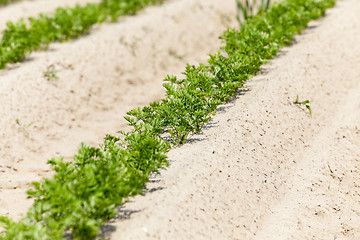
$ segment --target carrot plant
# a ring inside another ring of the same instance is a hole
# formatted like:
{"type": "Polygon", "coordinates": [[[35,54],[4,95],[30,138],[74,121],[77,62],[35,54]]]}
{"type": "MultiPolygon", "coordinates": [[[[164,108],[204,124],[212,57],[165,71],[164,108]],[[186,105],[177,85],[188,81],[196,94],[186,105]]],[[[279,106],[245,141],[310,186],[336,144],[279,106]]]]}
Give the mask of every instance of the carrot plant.
{"type": "Polygon", "coordinates": [[[294,104],[301,105],[305,105],[305,107],[309,110],[309,114],[311,118],[312,116],[312,112],[310,104],[309,106],[310,101],[308,100],[303,101],[299,101],[299,97],[297,94],[296,101],[295,99],[294,104]]]}
{"type": "Polygon", "coordinates": [[[103,0],[99,3],[89,3],[84,6],[77,6],[73,8],[58,8],[52,15],[40,14],[38,18],[28,18],[29,25],[22,19],[15,23],[11,22],[7,22],[7,28],[2,32],[3,37],[0,41],[0,69],[4,69],[7,63],[15,63],[23,60],[33,51],[39,49],[47,49],[50,43],[56,41],[66,41],[80,36],[89,32],[91,28],[94,24],[101,23],[105,21],[116,21],[120,16],[132,14],[151,4],[159,4],[166,0],[103,0]]]}
{"type": "Polygon", "coordinates": [[[23,0],[0,0],[0,6],[8,5],[8,4],[21,1],[23,0]]]}
{"type": "MultiPolygon", "coordinates": [[[[261,65],[276,55],[280,47],[288,45],[295,34],[304,29],[309,21],[321,17],[327,8],[334,6],[335,0],[287,0],[274,4],[269,8],[266,15],[260,14],[247,19],[239,30],[229,29],[221,37],[226,43],[222,50],[226,52],[226,57],[218,52],[211,55],[207,65],[201,64],[197,66],[187,65],[182,78],[168,76],[163,80],[166,91],[166,98],[142,108],[136,108],[128,112],[125,118],[133,130],[123,133],[123,138],[107,135],[99,148],[82,145],[72,161],[65,161],[59,157],[48,161],[55,173],[54,177],[33,183],[34,188],[28,191],[28,196],[34,199],[34,203],[23,220],[15,222],[6,217],[0,217],[0,223],[5,229],[0,235],[0,239],[8,240],[13,239],[64,239],[64,233],[71,233],[74,239],[94,239],[99,232],[102,224],[116,214],[116,206],[123,203],[128,197],[143,193],[145,184],[149,181],[149,175],[169,165],[166,154],[172,146],[185,143],[190,136],[199,132],[204,124],[210,120],[218,105],[228,100],[248,79],[259,71],[261,65]]],[[[116,4],[110,0],[103,3],[116,4]]],[[[28,34],[27,30],[23,28],[24,34],[28,34]]],[[[24,24],[20,23],[20,30],[24,24]]]]}
{"type": "Polygon", "coordinates": [[[44,76],[48,81],[57,80],[59,79],[57,75],[56,76],[57,71],[54,64],[50,64],[52,65],[49,65],[44,73],[44,76]]]}
{"type": "Polygon", "coordinates": [[[260,3],[256,0],[236,0],[237,12],[237,19],[240,24],[252,16],[259,14],[263,14],[266,13],[270,6],[270,4],[271,0],[261,0],[260,3]]]}
{"type": "Polygon", "coordinates": [[[31,127],[35,122],[32,122],[26,125],[23,125],[17,117],[15,121],[19,128],[19,130],[23,132],[27,135],[29,135],[29,132],[26,130],[31,127]]]}

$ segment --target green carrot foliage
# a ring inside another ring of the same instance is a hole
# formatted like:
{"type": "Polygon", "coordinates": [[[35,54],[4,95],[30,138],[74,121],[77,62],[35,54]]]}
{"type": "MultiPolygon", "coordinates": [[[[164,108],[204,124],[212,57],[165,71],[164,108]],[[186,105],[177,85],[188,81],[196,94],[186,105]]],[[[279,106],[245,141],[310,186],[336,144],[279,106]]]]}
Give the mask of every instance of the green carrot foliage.
{"type": "Polygon", "coordinates": [[[7,63],[16,63],[22,61],[33,51],[39,49],[47,49],[50,43],[56,41],[66,41],[88,33],[93,25],[107,21],[115,21],[121,16],[134,14],[145,7],[152,4],[159,4],[166,0],[102,0],[102,2],[97,4],[89,3],[84,6],[77,6],[73,8],[57,8],[53,15],[40,14],[38,18],[29,18],[29,24],[25,24],[25,21],[22,19],[15,23],[11,22],[7,22],[7,28],[2,32],[3,37],[0,41],[0,69],[4,69],[7,63]]]}
{"type": "Polygon", "coordinates": [[[20,1],[23,1],[21,0],[0,0],[0,6],[2,6],[6,5],[20,1]]]}
{"type": "MultiPolygon", "coordinates": [[[[229,29],[220,37],[226,43],[221,52],[210,55],[208,65],[202,64],[197,66],[187,65],[182,78],[168,76],[163,80],[167,97],[159,102],[153,102],[148,106],[131,110],[125,118],[132,129],[129,133],[122,132],[122,138],[109,135],[105,137],[103,144],[98,147],[82,146],[72,160],[67,162],[62,159],[56,158],[48,161],[55,173],[54,177],[33,183],[34,188],[28,191],[28,196],[34,199],[34,204],[23,220],[15,222],[5,217],[0,217],[0,223],[5,229],[0,235],[0,239],[8,240],[17,239],[35,240],[40,239],[64,239],[64,234],[70,232],[74,239],[94,239],[99,232],[102,224],[116,214],[116,206],[122,204],[128,197],[143,193],[145,184],[149,181],[150,174],[169,165],[166,154],[172,146],[185,143],[192,135],[200,132],[202,126],[211,119],[218,105],[225,102],[238,91],[250,77],[258,73],[261,66],[276,55],[280,47],[290,44],[292,37],[306,27],[308,22],[324,15],[326,9],[334,6],[335,0],[286,0],[279,3],[275,3],[263,14],[259,14],[247,19],[239,30],[229,29]]],[[[59,15],[67,16],[76,14],[78,21],[69,21],[55,17],[49,20],[44,16],[41,24],[51,29],[59,23],[67,27],[51,34],[54,39],[63,40],[70,36],[77,36],[88,29],[81,22],[94,22],[95,18],[102,21],[111,16],[117,16],[125,13],[133,13],[150,1],[108,1],[101,2],[105,6],[123,6],[125,2],[126,8],[109,8],[100,16],[92,12],[93,8],[89,6],[88,13],[84,15],[78,10],[58,10],[59,15]],[[45,25],[48,20],[51,25],[45,25]]],[[[27,45],[27,41],[45,45],[49,42],[47,37],[39,38],[21,21],[16,24],[9,23],[9,32],[5,32],[4,37],[15,41],[13,45],[6,45],[11,51],[0,48],[1,58],[17,60],[11,53],[19,50],[17,57],[22,58],[23,51],[28,52],[37,47],[27,45]],[[26,36],[28,40],[17,40],[17,35],[26,36]]]]}

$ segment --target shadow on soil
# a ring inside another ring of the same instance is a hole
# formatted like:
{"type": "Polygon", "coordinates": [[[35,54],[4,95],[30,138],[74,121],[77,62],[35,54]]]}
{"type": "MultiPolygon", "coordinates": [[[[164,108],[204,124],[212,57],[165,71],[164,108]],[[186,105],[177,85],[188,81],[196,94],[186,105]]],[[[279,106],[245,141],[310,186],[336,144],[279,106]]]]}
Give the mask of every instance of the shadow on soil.
{"type": "MultiPolygon", "coordinates": [[[[123,205],[118,207],[118,213],[116,217],[110,220],[104,224],[99,235],[99,239],[109,239],[112,233],[116,231],[116,227],[114,225],[115,222],[119,222],[129,220],[134,213],[142,212],[140,210],[136,210],[127,208],[123,205]]],[[[235,96],[231,97],[224,105],[220,105],[217,109],[216,114],[222,114],[227,112],[227,110],[231,108],[237,99],[241,96],[246,94],[246,93],[251,91],[250,89],[243,87],[245,88],[240,88],[237,92],[235,96]]],[[[189,137],[186,143],[191,143],[190,144],[202,141],[206,139],[204,132],[205,131],[218,126],[218,123],[212,120],[211,120],[203,126],[201,130],[200,134],[196,134],[189,137]]],[[[160,186],[156,186],[152,187],[146,186],[145,188],[144,195],[149,194],[163,190],[165,188],[160,186]]],[[[159,174],[154,174],[149,181],[150,185],[153,184],[159,183],[162,181],[159,174]]],[[[259,74],[265,74],[269,71],[266,69],[261,69],[259,74]]],[[[164,140],[169,140],[168,137],[164,137],[163,136],[164,140]]],[[[173,162],[170,158],[169,163],[173,162]]]]}
{"type": "MultiPolygon", "coordinates": [[[[112,233],[116,231],[116,226],[115,228],[114,223],[125,221],[130,219],[133,214],[143,211],[140,209],[130,209],[125,206],[127,205],[121,205],[117,207],[117,215],[113,218],[109,220],[103,225],[101,229],[101,233],[99,234],[98,239],[110,239],[112,233]]],[[[164,189],[164,187],[160,186],[148,187],[150,186],[145,186],[144,196],[146,194],[150,194],[164,189]]],[[[150,177],[149,183],[146,185],[156,184],[161,182],[160,175],[161,174],[155,174],[150,177]]],[[[126,202],[132,202],[132,200],[130,200],[126,202]]]]}
{"type": "Polygon", "coordinates": [[[101,229],[101,233],[99,234],[98,239],[110,239],[111,234],[116,231],[116,227],[113,224],[113,223],[130,219],[133,214],[142,211],[140,210],[134,210],[124,209],[124,207],[119,207],[118,213],[116,217],[113,218],[104,224],[101,229]]]}
{"type": "MultiPolygon", "coordinates": [[[[114,225],[115,221],[116,222],[129,220],[135,212],[136,213],[143,211],[141,210],[136,210],[127,208],[123,205],[118,207],[118,212],[117,216],[111,219],[102,226],[101,232],[98,237],[98,239],[110,239],[111,234],[116,231],[116,227],[114,225]]],[[[216,114],[221,114],[226,113],[228,109],[229,109],[234,105],[236,100],[247,93],[251,91],[248,87],[243,87],[238,90],[235,96],[231,97],[225,104],[221,105],[217,108],[216,114]]],[[[202,141],[206,139],[204,131],[217,127],[219,124],[213,120],[211,120],[203,126],[201,130],[200,134],[197,134],[190,136],[186,143],[194,143],[202,141]]],[[[155,184],[155,186],[153,187],[146,186],[145,189],[144,194],[150,194],[166,189],[161,186],[156,186],[156,184],[162,181],[159,174],[154,174],[151,178],[148,185],[155,184]]],[[[261,69],[258,74],[266,75],[270,70],[266,69],[261,69]]],[[[164,140],[168,140],[168,137],[164,137],[163,136],[164,140]]],[[[170,163],[173,162],[170,158],[169,160],[170,163]]]]}

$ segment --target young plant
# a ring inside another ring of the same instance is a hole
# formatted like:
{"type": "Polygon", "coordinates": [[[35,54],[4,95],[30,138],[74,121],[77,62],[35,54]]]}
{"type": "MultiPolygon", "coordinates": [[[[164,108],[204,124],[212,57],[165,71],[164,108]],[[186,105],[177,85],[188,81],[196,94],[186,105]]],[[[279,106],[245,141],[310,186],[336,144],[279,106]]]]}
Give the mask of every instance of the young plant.
{"type": "Polygon", "coordinates": [[[260,4],[255,0],[236,0],[237,10],[237,19],[240,25],[249,18],[260,13],[266,13],[270,6],[270,0],[261,0],[260,6],[257,6],[260,4]],[[258,8],[258,11],[255,10],[258,8]]]}
{"type": "Polygon", "coordinates": [[[301,105],[305,105],[305,107],[309,110],[309,114],[311,118],[312,116],[312,111],[310,105],[309,106],[310,101],[308,100],[303,101],[299,101],[299,97],[297,94],[296,101],[295,99],[294,104],[301,105]]]}
{"type": "MultiPolygon", "coordinates": [[[[4,69],[7,63],[15,63],[24,60],[28,54],[37,49],[47,49],[50,43],[56,41],[66,41],[80,36],[89,32],[93,25],[107,21],[115,21],[121,16],[134,14],[146,6],[157,4],[164,2],[165,0],[103,0],[99,3],[89,3],[84,6],[77,5],[73,8],[68,7],[62,8],[57,8],[53,14],[40,14],[38,18],[31,17],[27,20],[21,19],[16,23],[8,22],[7,27],[2,33],[2,39],[0,39],[0,69],[4,69]]],[[[130,46],[134,54],[135,46],[130,46]]],[[[1,0],[5,3],[8,1],[1,0]]]]}
{"type": "Polygon", "coordinates": [[[44,77],[49,81],[53,80],[57,80],[59,79],[57,75],[56,74],[57,70],[55,70],[55,68],[54,64],[50,64],[52,65],[49,65],[44,73],[44,77]]]}
{"type": "Polygon", "coordinates": [[[29,135],[29,131],[28,133],[27,129],[32,126],[35,122],[32,122],[24,126],[21,124],[19,119],[17,117],[16,120],[15,119],[17,125],[19,126],[19,130],[23,131],[23,132],[27,134],[25,135],[29,135]]]}

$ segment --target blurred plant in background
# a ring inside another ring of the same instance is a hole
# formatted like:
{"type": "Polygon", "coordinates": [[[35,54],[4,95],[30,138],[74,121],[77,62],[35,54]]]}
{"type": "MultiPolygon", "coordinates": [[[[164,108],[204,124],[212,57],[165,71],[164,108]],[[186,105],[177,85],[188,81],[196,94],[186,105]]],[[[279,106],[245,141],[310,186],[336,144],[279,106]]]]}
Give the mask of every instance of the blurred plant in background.
{"type": "Polygon", "coordinates": [[[270,6],[271,0],[263,0],[259,1],[255,0],[234,0],[236,1],[237,9],[237,20],[241,26],[242,22],[253,16],[258,14],[262,12],[266,13],[270,6]]]}

